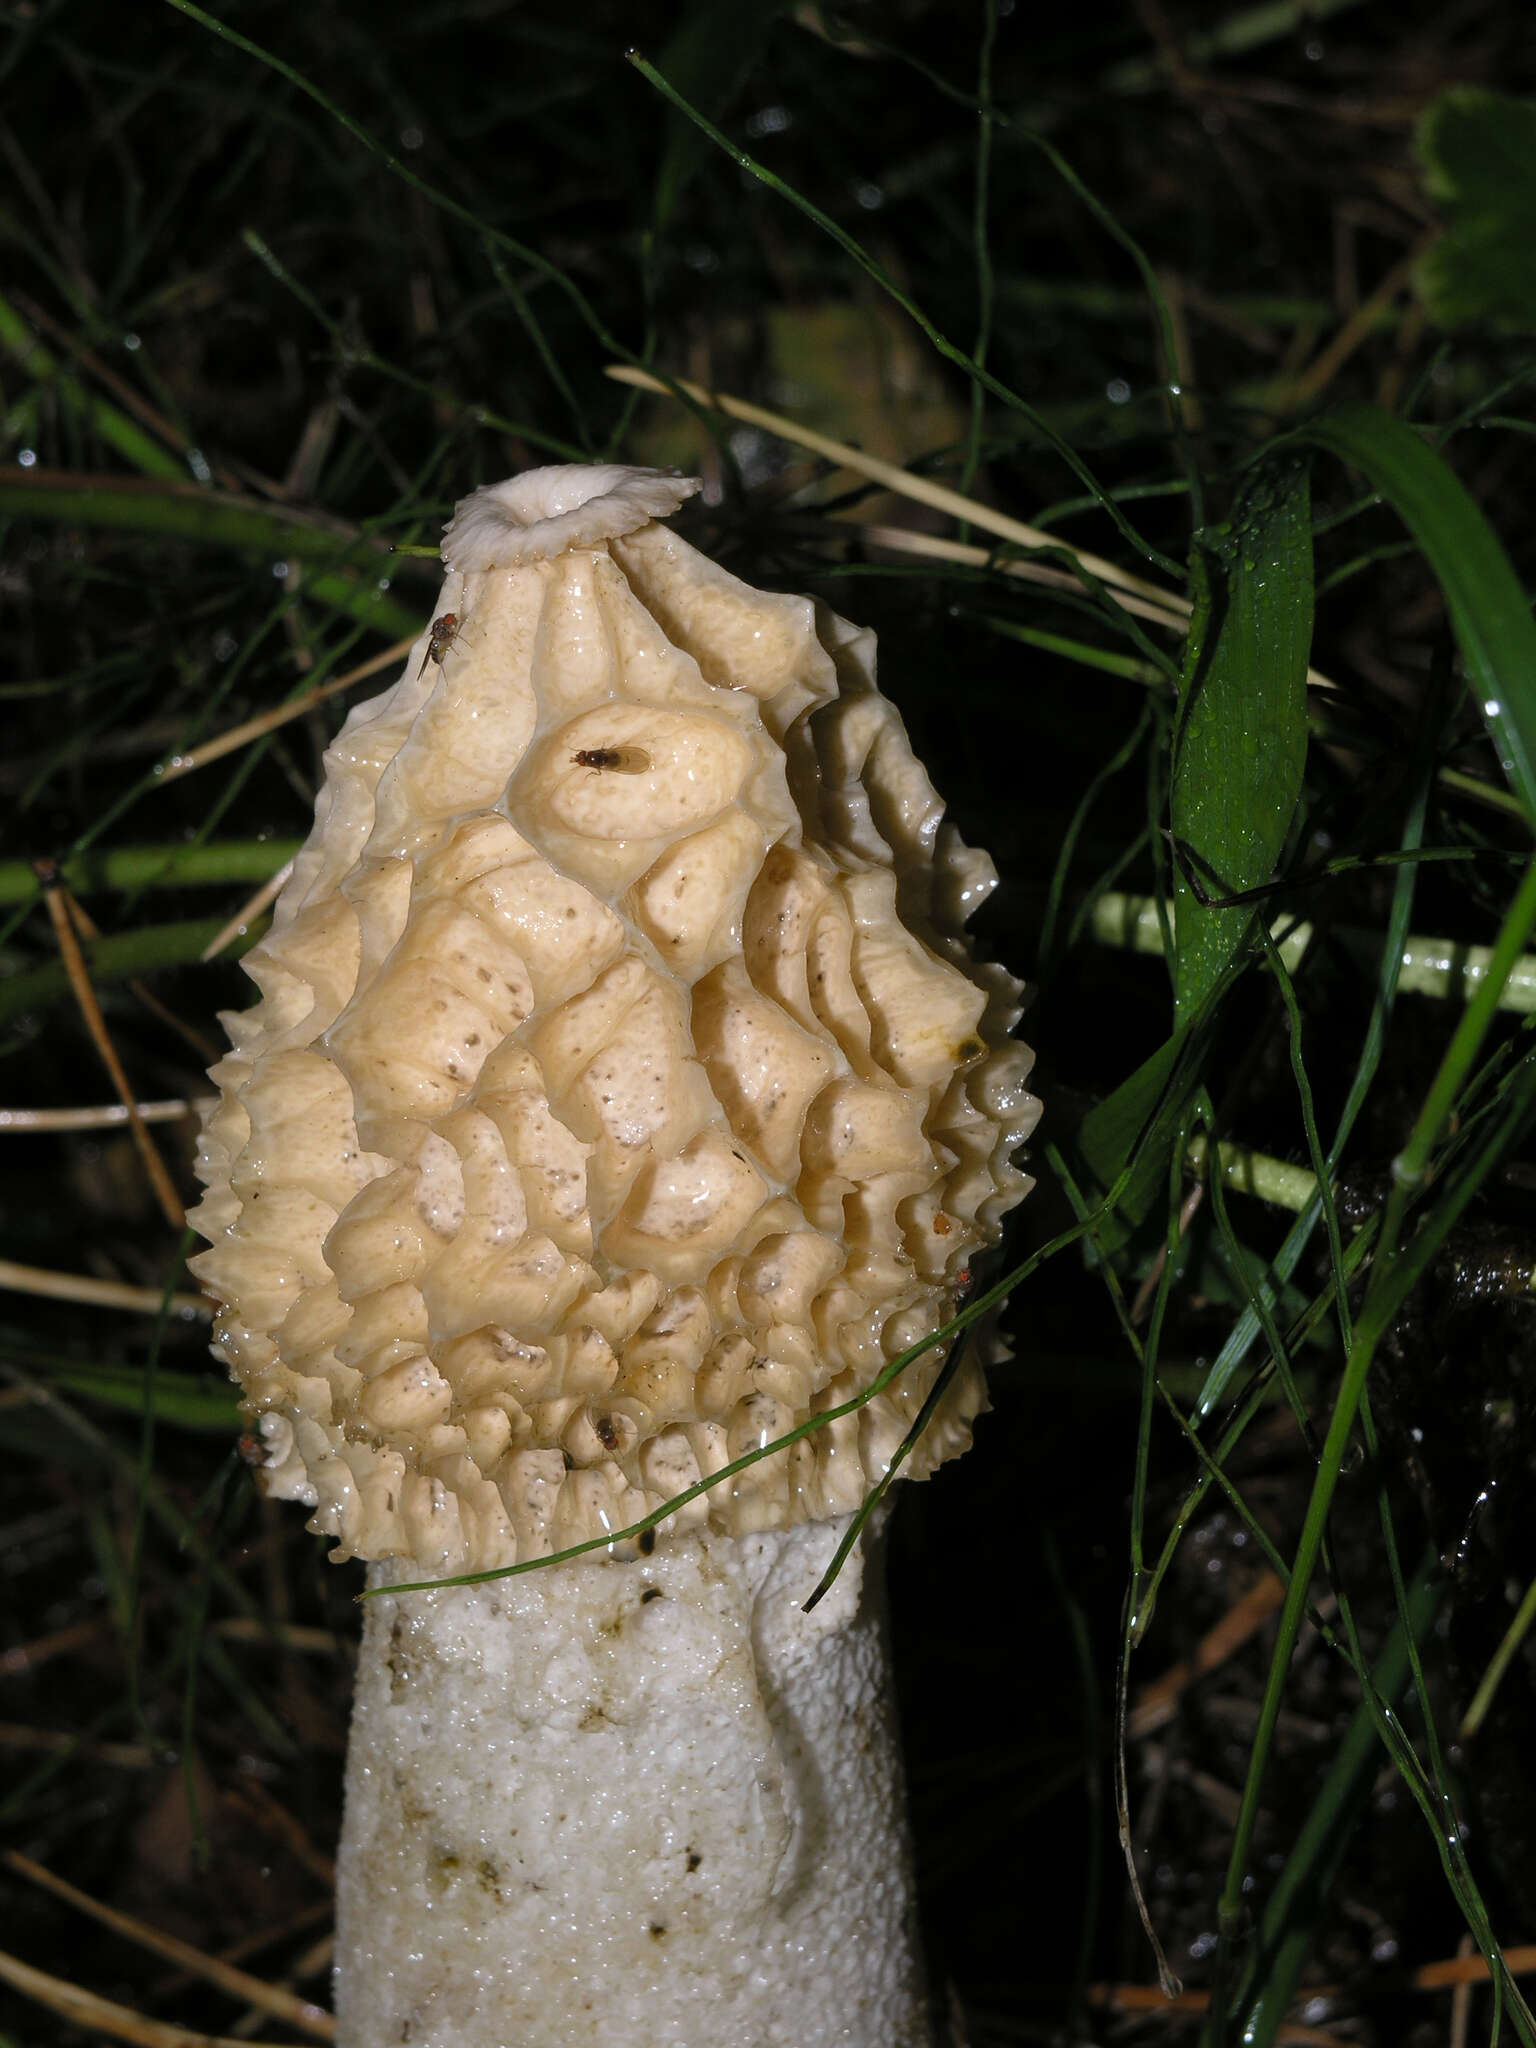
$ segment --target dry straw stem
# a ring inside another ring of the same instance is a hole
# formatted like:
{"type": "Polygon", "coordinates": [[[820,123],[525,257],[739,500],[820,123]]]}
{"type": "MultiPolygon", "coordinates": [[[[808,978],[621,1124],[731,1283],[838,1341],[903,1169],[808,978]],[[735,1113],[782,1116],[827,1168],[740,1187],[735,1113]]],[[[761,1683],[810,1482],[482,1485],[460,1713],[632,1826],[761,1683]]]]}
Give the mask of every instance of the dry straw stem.
{"type": "Polygon", "coordinates": [[[334,1656],[343,1648],[342,1640],[330,1629],[283,1622],[272,1622],[259,1617],[229,1616],[214,1624],[214,1633],[228,1641],[255,1643],[308,1654],[334,1656]]]}
{"type": "MultiPolygon", "coordinates": [[[[990,551],[916,530],[873,523],[854,528],[869,546],[977,567],[992,567],[1015,578],[1048,588],[1081,591],[1081,580],[1069,572],[1040,562],[1011,559],[997,560],[990,551]]],[[[1187,629],[1187,616],[1168,602],[1152,600],[1117,591],[1116,602],[1129,614],[1182,633],[1187,629]]]]}
{"type": "Polygon", "coordinates": [[[118,1127],[129,1123],[132,1112],[145,1123],[170,1122],[202,1111],[213,1098],[181,1098],[137,1103],[131,1106],[120,1103],[83,1107],[43,1109],[0,1109],[0,1135],[9,1132],[31,1134],[88,1130],[118,1127]]]}
{"type": "Polygon", "coordinates": [[[1407,255],[1389,269],[1372,293],[1358,305],[1333,339],[1295,379],[1285,394],[1286,409],[1299,414],[1314,405],[1348,360],[1384,318],[1393,300],[1410,285],[1415,269],[1441,231],[1437,227],[1419,239],[1407,255]]]}
{"type": "Polygon", "coordinates": [[[1127,1735],[1133,1742],[1173,1719],[1181,1695],[1192,1684],[1229,1660],[1285,1602],[1285,1584],[1273,1571],[1266,1571],[1199,1641],[1190,1657],[1177,1661],[1146,1686],[1131,1709],[1127,1721],[1127,1735]]]}
{"type": "Polygon", "coordinates": [[[214,1306],[202,1296],[178,1291],[168,1297],[163,1290],[40,1268],[0,1258],[0,1289],[103,1307],[157,1314],[168,1305],[172,1312],[210,1317],[214,1306]]]}
{"type": "Polygon", "coordinates": [[[137,1114],[136,1098],[114,1047],[89,977],[63,891],[52,871],[39,869],[39,881],[65,970],[88,1030],[123,1105],[133,1139],[165,1217],[175,1231],[182,1230],[186,1215],[169,1173],[143,1121],[137,1114]]]}
{"type": "Polygon", "coordinates": [[[142,1770],[152,1769],[159,1760],[149,1744],[87,1739],[66,1730],[34,1727],[23,1723],[0,1722],[0,1749],[30,1750],[69,1756],[120,1768],[142,1770]]]}
{"type": "Polygon", "coordinates": [[[12,1849],[4,1852],[5,1864],[22,1878],[46,1890],[142,1948],[218,1987],[221,1991],[290,2024],[314,2038],[327,2041],[335,2037],[334,2017],[311,2001],[253,1975],[91,1897],[34,1860],[12,1849]]]}
{"type": "MultiPolygon", "coordinates": [[[[1403,940],[1398,973],[1398,992],[1469,1003],[1488,976],[1494,949],[1437,935],[1409,934],[1403,940]]],[[[1096,943],[1159,957],[1163,954],[1163,915],[1172,911],[1151,896],[1105,891],[1094,901],[1089,928],[1096,943]]],[[[1498,1008],[1520,1014],[1536,1013],[1536,954],[1518,957],[1498,997],[1498,1008]]],[[[1294,973],[1313,941],[1312,923],[1294,921],[1288,912],[1275,921],[1270,930],[1285,967],[1294,973]]],[[[1379,946],[1378,935],[1341,926],[1334,935],[1344,941],[1379,946]]]]}
{"type": "Polygon", "coordinates": [[[410,651],[414,638],[403,638],[336,678],[229,729],[185,753],[176,755],[164,767],[157,778],[161,784],[171,782],[281,727],[324,700],[385,669],[410,651]]]}
{"type": "MultiPolygon", "coordinates": [[[[213,1050],[204,1038],[151,990],[142,978],[130,975],[126,979],[127,988],[149,1012],[183,1040],[200,1060],[210,1063],[213,1050]]],[[[102,940],[104,935],[81,903],[66,887],[62,892],[70,920],[79,938],[93,944],[102,940]]],[[[132,1125],[134,1113],[130,1110],[128,1121],[132,1125]]]]}
{"type": "MultiPolygon", "coordinates": [[[[1089,1987],[1088,1997],[1093,2004],[1108,2011],[1129,2014],[1153,2014],[1175,2021],[1196,2021],[1209,2011],[1209,1994],[1203,1991],[1180,1991],[1170,1996],[1157,1985],[1124,1985],[1102,1984],[1089,1987]]],[[[1281,2048],[1348,2048],[1347,2036],[1298,2022],[1282,2022],[1274,2038],[1281,2048]]]]}
{"type": "Polygon", "coordinates": [[[770,410],[682,379],[663,379],[628,365],[608,365],[605,373],[617,382],[665,396],[685,395],[697,404],[761,428],[960,521],[975,525],[1014,545],[1057,551],[1072,556],[1091,577],[1117,591],[1127,591],[1156,605],[1161,613],[1188,619],[1191,608],[1188,600],[1132,573],[1107,559],[1071,546],[1056,535],[1022,523],[970,497],[821,434],[770,410]]]}
{"type": "MultiPolygon", "coordinates": [[[[1209,1994],[1202,1990],[1184,1991],[1170,2001],[1157,1985],[1101,1984],[1089,1988],[1092,2003],[1112,2012],[1202,2015],[1209,2010],[1209,1994]]],[[[1477,1952],[1422,1964],[1406,1978],[1410,1989],[1423,1993],[1487,1984],[1490,1980],[1487,1958],[1477,1952]]],[[[1277,2041],[1328,2043],[1342,2048],[1344,2036],[1294,2023],[1282,2024],[1277,2041]]],[[[1512,1976],[1536,1975],[1536,1944],[1507,1947],[1502,1951],[1504,1963],[1512,1976]]],[[[1337,1996],[1337,1986],[1307,1986],[1307,1997],[1337,1996]]]]}
{"type": "MultiPolygon", "coordinates": [[[[869,523],[857,529],[870,546],[978,567],[991,567],[1013,577],[1048,588],[1081,590],[1080,578],[1038,562],[998,559],[986,549],[904,528],[869,523]]],[[[1188,630],[1188,607],[1184,600],[1167,596],[1155,601],[1114,590],[1115,601],[1123,611],[1183,634],[1188,630]]],[[[1337,691],[1338,685],[1318,669],[1309,666],[1306,679],[1309,688],[1326,692],[1337,691]]],[[[1091,559],[1069,549],[1083,562],[1091,559]]]]}
{"type": "MultiPolygon", "coordinates": [[[[1049,532],[1020,522],[977,500],[803,426],[788,417],[682,379],[665,381],[628,365],[608,365],[605,373],[616,381],[662,395],[684,395],[703,406],[760,427],[793,444],[801,446],[917,502],[1018,545],[1055,551],[1073,558],[1087,576],[1108,587],[1126,612],[1181,633],[1187,632],[1191,601],[1049,532]]],[[[974,566],[999,568],[1017,578],[1051,588],[1081,589],[1081,580],[1041,562],[995,561],[992,551],[900,528],[870,523],[857,529],[871,545],[974,566]]],[[[1338,688],[1330,678],[1310,666],[1306,676],[1309,688],[1328,691],[1338,688]]]]}
{"type": "Polygon", "coordinates": [[[224,2036],[215,2036],[170,2023],[154,2020],[99,1996],[79,1986],[36,1969],[8,1953],[0,1952],[0,1980],[75,2024],[143,2048],[279,2048],[279,2044],[257,2043],[224,2036]]]}
{"type": "Polygon", "coordinates": [[[242,936],[253,922],[272,904],[285,886],[293,871],[294,860],[291,856],[246,901],[211,940],[200,956],[202,963],[210,962],[238,937],[242,936]]]}

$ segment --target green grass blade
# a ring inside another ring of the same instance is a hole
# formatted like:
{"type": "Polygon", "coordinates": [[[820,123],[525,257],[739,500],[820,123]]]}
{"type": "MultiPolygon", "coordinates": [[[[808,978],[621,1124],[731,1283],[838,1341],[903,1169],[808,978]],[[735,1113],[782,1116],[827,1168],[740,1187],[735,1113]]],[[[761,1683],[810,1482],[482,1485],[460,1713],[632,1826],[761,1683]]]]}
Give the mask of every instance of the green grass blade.
{"type": "MultiPolygon", "coordinates": [[[[1245,2004],[1235,2031],[1245,2048],[1268,2048],[1277,2039],[1328,1904],[1331,1887],[1354,1829],[1363,1814],[1379,1765],[1378,1730],[1372,1708],[1364,1702],[1356,1709],[1303,1826],[1274,1885],[1260,1920],[1253,1959],[1240,1996],[1245,2004]]],[[[1370,1676],[1381,1706],[1395,1709],[1409,1674],[1409,1631],[1427,1640],[1440,1604],[1441,1587],[1436,1559],[1419,1570],[1410,1591],[1408,1627],[1399,1616],[1370,1676]]]]}
{"type": "MultiPolygon", "coordinates": [[[[170,967],[197,963],[206,947],[224,929],[225,919],[210,918],[141,927],[131,932],[106,936],[83,944],[82,949],[92,981],[99,988],[108,983],[170,967]]],[[[61,963],[54,963],[0,979],[0,1027],[44,1008],[69,993],[69,981],[61,963]]],[[[261,937],[270,921],[263,916],[228,946],[221,958],[237,958],[261,937]]]]}
{"type": "MultiPolygon", "coordinates": [[[[1336,1169],[1379,1067],[1398,990],[1403,944],[1410,923],[1418,869],[1410,862],[1398,868],[1378,972],[1376,993],[1360,1054],[1325,1160],[1329,1175],[1336,1169]]],[[[1247,1309],[1227,1337],[1211,1367],[1196,1409],[1197,1424],[1211,1414],[1258,1335],[1259,1322],[1251,1309],[1247,1309]]],[[[1272,1263],[1273,1280],[1265,1286],[1282,1287],[1291,1279],[1322,1214],[1321,1196],[1315,1194],[1290,1228],[1272,1263]]],[[[1402,836],[1402,847],[1409,851],[1422,845],[1427,802],[1427,780],[1415,794],[1402,836]]]]}
{"type": "Polygon", "coordinates": [[[209,1376],[162,1370],[156,1374],[152,1391],[147,1389],[145,1372],[139,1367],[101,1364],[89,1365],[65,1360],[27,1361],[45,1384],[125,1414],[141,1416],[150,1405],[158,1421],[171,1427],[229,1435],[240,1427],[239,1400],[234,1388],[209,1376]]]}
{"type": "Polygon", "coordinates": [[[1373,406],[1352,402],[1304,426],[1274,446],[1324,449],[1361,471],[1407,526],[1440,583],[1469,684],[1481,708],[1502,767],[1532,823],[1536,825],[1536,621],[1506,553],[1483,514],[1447,463],[1410,426],[1373,406]]]}
{"type": "Polygon", "coordinates": [[[423,626],[425,609],[407,609],[379,586],[401,572],[402,563],[382,541],[342,534],[235,495],[190,484],[36,469],[0,468],[0,513],[220,546],[275,559],[297,559],[313,566],[304,590],[393,638],[413,637],[423,626]]]}
{"type": "Polygon", "coordinates": [[[1243,1889],[1259,1807],[1259,1796],[1309,1588],[1324,1543],[1328,1514],[1377,1346],[1416,1280],[1487,1172],[1528,1115],[1536,1090],[1536,1068],[1526,1074],[1524,1091],[1512,1091],[1509,1107],[1457,1184],[1447,1188],[1409,1246],[1399,1253],[1396,1243],[1411,1190],[1421,1182],[1430,1148],[1443,1129],[1447,1089],[1463,1081],[1494,1013],[1498,988],[1536,923],[1536,867],[1529,870],[1498,938],[1495,969],[1453,1037],[1408,1146],[1397,1164],[1380,1243],[1316,1475],[1277,1635],[1219,1910],[1219,1926],[1224,1941],[1231,1942],[1243,1924],[1243,1889]]]}
{"type": "Polygon", "coordinates": [[[130,417],[84,386],[76,376],[63,368],[17,312],[0,297],[0,345],[12,354],[22,371],[53,392],[61,406],[92,429],[108,445],[145,476],[177,481],[187,480],[187,465],[173,457],[130,417]]]}
{"type": "MultiPolygon", "coordinates": [[[[103,891],[133,891],[154,887],[220,886],[263,882],[298,851],[301,841],[290,838],[224,840],[194,847],[181,842],[88,851],[60,864],[59,878],[75,895],[103,891]]],[[[0,907],[30,902],[40,893],[37,877],[30,861],[0,862],[0,907]]]]}

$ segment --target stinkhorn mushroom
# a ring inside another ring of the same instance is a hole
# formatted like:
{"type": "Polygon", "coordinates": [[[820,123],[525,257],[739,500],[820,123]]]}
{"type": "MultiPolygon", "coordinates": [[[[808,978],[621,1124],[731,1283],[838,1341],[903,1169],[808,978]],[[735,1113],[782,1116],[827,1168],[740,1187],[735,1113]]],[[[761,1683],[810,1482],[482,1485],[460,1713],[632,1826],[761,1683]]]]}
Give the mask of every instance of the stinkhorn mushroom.
{"type": "MultiPolygon", "coordinates": [[[[391,690],[353,711],[329,753],[314,826],[249,968],[262,1000],[235,1016],[201,1150],[200,1276],[222,1304],[215,1341],[258,1421],[268,1493],[305,1502],[337,1556],[368,1559],[370,1588],[506,1567],[627,1529],[708,1475],[867,1389],[886,1364],[943,1324],[1027,1181],[1012,1156],[1034,1120],[1012,977],[973,961],[961,927],[996,875],[955,833],[874,674],[874,639],[807,599],[752,590],[660,524],[698,485],[652,471],[600,465],[538,469],[466,498],[446,532],[438,613],[391,690]]],[[[650,1536],[509,1579],[372,1598],[365,1617],[339,1865],[336,1999],[342,2048],[554,2048],[573,2043],[892,2048],[926,2038],[882,1625],[857,1553],[814,1613],[801,1605],[936,1381],[931,1351],[868,1403],[697,1495],[650,1536]]],[[[984,1386],[968,1362],[949,1385],[905,1470],[920,1477],[967,1443],[984,1386]]]]}

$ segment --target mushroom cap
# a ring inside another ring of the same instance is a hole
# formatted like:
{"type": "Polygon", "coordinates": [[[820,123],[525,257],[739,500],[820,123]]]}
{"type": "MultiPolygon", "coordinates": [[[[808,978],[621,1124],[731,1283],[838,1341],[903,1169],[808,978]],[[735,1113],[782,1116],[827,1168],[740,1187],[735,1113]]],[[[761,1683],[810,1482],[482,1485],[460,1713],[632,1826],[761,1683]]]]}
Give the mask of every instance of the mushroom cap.
{"type": "MultiPolygon", "coordinates": [[[[537,469],[465,499],[448,529],[439,613],[391,689],[353,710],[329,753],[314,826],[248,968],[262,999],[225,1020],[232,1042],[202,1136],[199,1276],[222,1304],[215,1339],[266,1439],[268,1491],[305,1501],[341,1556],[404,1557],[427,1572],[491,1569],[621,1529],[746,1452],[865,1390],[891,1359],[951,1318],[977,1257],[1030,1184],[1012,1157],[1036,1118],[1013,978],[972,960],[961,926],[997,880],[987,856],[962,844],[874,676],[874,639],[806,598],[754,591],[656,522],[698,486],[657,472],[606,466],[537,469]]],[[[677,1521],[742,1532],[828,1517],[855,1507],[908,1431],[941,1363],[930,1351],[870,1402],[699,1496],[677,1521]]],[[[984,1392],[974,1344],[903,1471],[919,1477],[966,1443],[984,1392]]]]}

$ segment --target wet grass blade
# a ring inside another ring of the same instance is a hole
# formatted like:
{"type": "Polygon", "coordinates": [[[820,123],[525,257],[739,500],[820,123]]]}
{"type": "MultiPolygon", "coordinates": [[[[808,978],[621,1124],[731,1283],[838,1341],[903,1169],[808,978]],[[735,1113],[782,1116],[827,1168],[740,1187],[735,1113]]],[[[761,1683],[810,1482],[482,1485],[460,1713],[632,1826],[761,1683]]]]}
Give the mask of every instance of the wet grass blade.
{"type": "MultiPolygon", "coordinates": [[[[1357,1708],[1260,1919],[1253,1960],[1240,1996],[1245,2006],[1236,2032],[1247,2048],[1266,2048],[1278,2038],[1328,1904],[1330,1889],[1354,1829],[1361,1818],[1380,1764],[1376,1718],[1365,1702],[1357,1708]]],[[[1370,1677],[1382,1708],[1395,1710],[1409,1675],[1409,1629],[1423,1641],[1428,1637],[1439,1608],[1442,1589],[1434,1560],[1419,1571],[1409,1594],[1408,1627],[1399,1616],[1370,1677]]]]}
{"type": "MultiPolygon", "coordinates": [[[[204,950],[225,928],[222,918],[207,918],[146,927],[86,943],[82,950],[92,981],[97,986],[171,966],[187,965],[200,961],[204,950]]],[[[0,980],[0,1027],[44,1008],[69,992],[69,980],[61,964],[54,963],[0,980]]],[[[262,918],[225,949],[224,958],[237,957],[262,936],[269,920],[262,918]]]]}
{"type": "Polygon", "coordinates": [[[1536,825],[1536,621],[1510,561],[1491,526],[1447,462],[1407,424],[1371,405],[1351,402],[1295,431],[1273,447],[1324,450],[1361,471],[1402,520],[1440,583],[1468,683],[1479,704],[1501,764],[1530,821],[1536,825]]]}
{"type": "Polygon", "coordinates": [[[239,1400],[234,1388],[209,1376],[163,1370],[157,1373],[151,1390],[147,1385],[145,1372],[139,1367],[22,1359],[47,1385],[126,1414],[141,1415],[151,1405],[158,1421],[172,1427],[231,1435],[240,1427],[239,1400]]]}
{"type": "Polygon", "coordinates": [[[10,353],[24,373],[52,392],[64,409],[79,419],[144,476],[184,482],[188,474],[187,465],[170,454],[130,417],[87,388],[76,375],[62,367],[13,306],[0,297],[0,345],[10,353]]]}
{"type": "MultiPolygon", "coordinates": [[[[1310,1584],[1323,1548],[1329,1511],[1377,1347],[1416,1281],[1479,1185],[1529,1117],[1536,1094],[1536,1069],[1527,1072],[1474,1158],[1459,1175],[1447,1175],[1437,1202],[1407,1245],[1400,1242],[1410,1200],[1427,1178],[1433,1152],[1494,1015],[1498,990],[1536,923],[1536,868],[1527,873],[1499,935],[1491,977],[1464,1016],[1439,1067],[1409,1141],[1396,1160],[1380,1241],[1317,1471],[1276,1640],[1217,1919],[1224,1950],[1239,1935],[1244,1915],[1243,1883],[1247,1874],[1262,1785],[1310,1584]]],[[[1451,1860],[1446,1867],[1466,1911],[1476,1908],[1475,1891],[1462,1875],[1460,1838],[1441,1846],[1451,1860]]],[[[1531,2040],[1518,1991],[1505,1983],[1521,2038],[1531,2040]]],[[[1474,1913],[1474,1931],[1493,1969],[1497,1958],[1484,1921],[1474,1913]]],[[[1421,1802],[1433,1827],[1438,1821],[1427,1796],[1421,1802]]]]}
{"type": "MultiPolygon", "coordinates": [[[[222,886],[263,881],[294,855],[301,842],[291,838],[225,840],[195,847],[179,842],[83,852],[60,864],[59,881],[74,895],[101,891],[133,891],[151,887],[222,886]]],[[[28,860],[0,861],[0,906],[29,903],[41,895],[36,871],[28,860]]]]}
{"type": "Polygon", "coordinates": [[[238,496],[187,483],[49,470],[0,468],[0,513],[231,548],[269,559],[296,559],[313,566],[305,581],[305,592],[395,638],[414,636],[424,623],[424,610],[408,609],[379,586],[400,572],[402,562],[383,541],[337,532],[238,496]]]}

